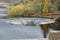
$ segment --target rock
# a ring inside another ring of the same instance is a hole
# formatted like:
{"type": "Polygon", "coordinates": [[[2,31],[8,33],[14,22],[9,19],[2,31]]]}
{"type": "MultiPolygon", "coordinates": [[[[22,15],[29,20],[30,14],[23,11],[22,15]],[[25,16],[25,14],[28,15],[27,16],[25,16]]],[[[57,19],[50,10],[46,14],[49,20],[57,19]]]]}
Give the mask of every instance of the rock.
{"type": "Polygon", "coordinates": [[[49,40],[60,40],[60,31],[53,31],[49,33],[49,40]]]}

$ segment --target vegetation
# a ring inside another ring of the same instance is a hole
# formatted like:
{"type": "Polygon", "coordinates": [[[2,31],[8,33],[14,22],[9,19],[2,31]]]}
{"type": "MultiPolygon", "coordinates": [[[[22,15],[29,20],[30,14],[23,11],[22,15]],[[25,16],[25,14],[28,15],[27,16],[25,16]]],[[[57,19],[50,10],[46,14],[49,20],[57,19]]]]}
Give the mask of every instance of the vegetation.
{"type": "Polygon", "coordinates": [[[7,9],[8,5],[8,4],[4,2],[0,2],[0,7],[3,6],[1,7],[6,7],[7,9]]]}
{"type": "Polygon", "coordinates": [[[8,7],[9,11],[9,14],[7,15],[12,16],[22,16],[26,14],[26,13],[30,14],[28,13],[33,13],[33,7],[29,7],[32,5],[30,3],[26,4],[26,5],[22,3],[21,3],[18,5],[8,7]]]}
{"type": "Polygon", "coordinates": [[[57,11],[57,7],[58,5],[56,4],[59,4],[55,1],[52,2],[51,0],[42,0],[32,1],[28,1],[24,2],[23,0],[21,2],[16,4],[12,6],[10,6],[8,7],[9,11],[9,15],[8,13],[9,17],[12,16],[17,16],[17,17],[21,16],[19,17],[24,16],[28,16],[26,17],[33,15],[38,14],[37,17],[39,14],[46,13],[51,13],[55,11],[57,11]]]}

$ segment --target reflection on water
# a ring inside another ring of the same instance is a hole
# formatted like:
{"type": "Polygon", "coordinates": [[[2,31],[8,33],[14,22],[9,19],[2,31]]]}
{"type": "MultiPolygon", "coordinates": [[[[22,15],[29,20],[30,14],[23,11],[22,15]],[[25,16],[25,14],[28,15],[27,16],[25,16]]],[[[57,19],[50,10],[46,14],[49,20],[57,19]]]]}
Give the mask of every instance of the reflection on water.
{"type": "MultiPolygon", "coordinates": [[[[21,38],[25,39],[28,38],[26,39],[35,38],[43,38],[43,36],[41,28],[40,29],[39,25],[33,26],[27,26],[19,24],[17,25],[13,24],[15,25],[8,23],[5,22],[12,19],[0,19],[0,40],[5,40],[18,39],[23,39],[21,38]]],[[[20,19],[16,18],[15,17],[15,21],[20,19]]],[[[21,18],[21,20],[22,20],[22,19],[21,18]]]]}

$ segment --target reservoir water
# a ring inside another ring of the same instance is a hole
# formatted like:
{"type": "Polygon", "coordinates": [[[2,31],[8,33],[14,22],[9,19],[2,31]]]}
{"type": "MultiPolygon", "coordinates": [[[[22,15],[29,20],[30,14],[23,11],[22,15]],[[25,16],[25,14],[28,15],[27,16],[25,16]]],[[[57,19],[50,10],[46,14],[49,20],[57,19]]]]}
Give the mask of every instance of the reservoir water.
{"type": "MultiPolygon", "coordinates": [[[[22,24],[15,24],[7,23],[7,21],[12,21],[10,20],[17,21],[21,21],[19,19],[23,20],[20,18],[9,18],[7,19],[0,19],[0,40],[6,40],[19,39],[30,39],[43,38],[43,36],[42,29],[38,26],[40,25],[30,26],[26,26],[22,24]]],[[[43,20],[42,18],[41,21],[43,20]]],[[[23,19],[24,19],[24,18],[23,17],[23,19]]],[[[35,17],[35,19],[36,19],[36,18],[35,17]]]]}
{"type": "Polygon", "coordinates": [[[43,24],[43,23],[50,23],[55,21],[50,20],[50,19],[45,19],[45,18],[6,18],[6,19],[0,19],[0,40],[12,40],[12,39],[36,39],[36,38],[44,38],[42,29],[41,29],[41,26],[39,26],[39,22],[40,24],[43,24]],[[34,21],[34,22],[37,22],[37,24],[34,26],[33,25],[24,25],[26,22],[34,21]],[[51,22],[48,21],[51,21],[51,22]],[[22,22],[24,22],[22,23],[22,22]],[[24,24],[23,23],[24,23],[24,24]]]}

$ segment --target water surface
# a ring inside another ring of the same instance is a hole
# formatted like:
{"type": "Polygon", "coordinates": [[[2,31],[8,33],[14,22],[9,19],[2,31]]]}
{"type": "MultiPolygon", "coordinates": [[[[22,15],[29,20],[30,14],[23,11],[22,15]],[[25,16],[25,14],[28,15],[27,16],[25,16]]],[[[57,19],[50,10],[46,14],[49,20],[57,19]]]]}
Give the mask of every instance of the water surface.
{"type": "MultiPolygon", "coordinates": [[[[18,20],[18,22],[20,18],[10,18],[8,19],[0,19],[0,40],[6,40],[19,39],[30,39],[43,38],[43,36],[42,29],[38,26],[40,25],[32,26],[27,26],[20,24],[16,24],[18,25],[14,24],[6,23],[6,21],[11,20],[15,19],[13,20],[16,21],[18,20]]],[[[28,19],[28,18],[27,17],[27,19],[28,19]]],[[[36,18],[35,17],[35,19],[36,19],[36,18]]],[[[41,18],[41,20],[42,20],[42,19],[41,18]]]]}

